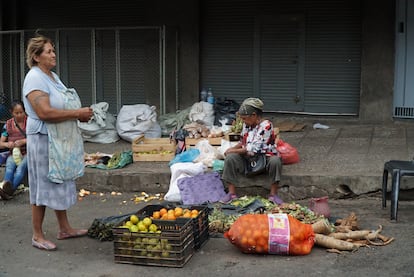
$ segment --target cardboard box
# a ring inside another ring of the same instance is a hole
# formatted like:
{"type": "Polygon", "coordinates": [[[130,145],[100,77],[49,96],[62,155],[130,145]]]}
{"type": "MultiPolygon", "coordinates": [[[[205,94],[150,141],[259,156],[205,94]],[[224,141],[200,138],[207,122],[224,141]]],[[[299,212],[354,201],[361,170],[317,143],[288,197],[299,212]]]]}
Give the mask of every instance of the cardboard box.
{"type": "Polygon", "coordinates": [[[146,138],[143,136],[139,136],[132,142],[133,162],[140,161],[171,161],[175,156],[176,146],[175,141],[168,138],[146,138]]]}

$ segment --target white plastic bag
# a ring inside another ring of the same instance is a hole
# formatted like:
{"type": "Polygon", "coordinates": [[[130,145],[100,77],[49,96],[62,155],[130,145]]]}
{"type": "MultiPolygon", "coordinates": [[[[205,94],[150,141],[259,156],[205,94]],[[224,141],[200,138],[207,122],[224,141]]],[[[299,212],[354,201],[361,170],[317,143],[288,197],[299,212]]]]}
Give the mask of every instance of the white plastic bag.
{"type": "Polygon", "coordinates": [[[94,112],[92,119],[88,122],[78,122],[78,126],[81,132],[82,137],[84,141],[88,141],[98,143],[112,143],[117,141],[120,139],[117,132],[115,128],[115,124],[116,120],[114,116],[107,112],[109,104],[105,102],[101,102],[96,104],[90,105],[94,112]]]}
{"type": "Polygon", "coordinates": [[[200,122],[206,125],[207,126],[213,126],[215,117],[214,113],[214,109],[213,105],[207,102],[199,101],[201,102],[194,103],[189,113],[189,119],[193,122],[200,122]]]}
{"type": "Polygon", "coordinates": [[[221,146],[217,148],[218,151],[223,157],[224,160],[226,150],[234,146],[239,142],[237,141],[231,141],[223,139],[221,141],[221,146]]]}
{"type": "Polygon", "coordinates": [[[116,128],[118,133],[121,138],[127,141],[131,142],[140,135],[144,134],[148,138],[157,138],[161,137],[161,128],[157,122],[156,107],[143,104],[136,104],[134,105],[126,105],[122,106],[117,118],[116,124],[116,128]]]}
{"type": "Polygon", "coordinates": [[[216,148],[211,145],[207,139],[201,139],[195,146],[195,148],[199,150],[201,154],[192,162],[201,162],[208,167],[212,167],[213,161],[217,159],[224,159],[224,158],[216,148]]]}
{"type": "Polygon", "coordinates": [[[203,163],[197,163],[187,162],[185,163],[176,163],[171,166],[171,176],[169,189],[167,193],[165,194],[164,199],[168,201],[175,202],[180,202],[181,198],[180,191],[177,184],[178,179],[185,177],[191,177],[202,173],[207,169],[203,163]]]}

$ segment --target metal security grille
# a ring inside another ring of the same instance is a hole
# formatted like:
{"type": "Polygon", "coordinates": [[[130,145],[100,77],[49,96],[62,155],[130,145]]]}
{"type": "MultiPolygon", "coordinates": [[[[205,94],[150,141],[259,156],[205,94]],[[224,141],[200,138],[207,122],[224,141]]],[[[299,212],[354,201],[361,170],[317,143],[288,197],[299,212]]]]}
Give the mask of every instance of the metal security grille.
{"type": "MultiPolygon", "coordinates": [[[[55,70],[65,84],[76,89],[84,106],[106,101],[109,105],[109,112],[116,115],[123,104],[145,104],[157,106],[159,114],[165,113],[164,73],[165,62],[164,27],[136,27],[120,28],[113,28],[61,29],[45,30],[41,33],[54,40],[57,56],[57,65],[55,70]]],[[[29,68],[25,65],[24,50],[28,39],[33,36],[33,31],[26,31],[16,32],[0,32],[0,48],[2,55],[0,91],[4,93],[7,104],[13,98],[21,98],[21,89],[25,74],[29,68]]],[[[7,119],[10,115],[6,114],[1,116],[7,119]]]]}
{"type": "Polygon", "coordinates": [[[319,0],[310,1],[302,0],[283,1],[267,0],[209,0],[201,2],[201,30],[202,34],[200,48],[200,73],[201,87],[211,87],[216,97],[227,97],[239,101],[250,96],[258,96],[265,100],[265,110],[269,112],[290,112],[297,113],[355,115],[359,113],[361,66],[361,3],[357,0],[333,0],[329,1],[319,0]]]}

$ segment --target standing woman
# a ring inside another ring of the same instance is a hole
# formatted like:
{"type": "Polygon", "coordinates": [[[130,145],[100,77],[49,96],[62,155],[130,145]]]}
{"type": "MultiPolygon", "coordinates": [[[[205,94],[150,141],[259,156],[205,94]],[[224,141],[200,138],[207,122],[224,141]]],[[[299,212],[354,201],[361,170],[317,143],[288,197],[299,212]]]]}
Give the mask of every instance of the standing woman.
{"type": "Polygon", "coordinates": [[[32,225],[33,230],[32,245],[37,248],[44,250],[56,250],[56,245],[45,238],[42,226],[46,207],[53,209],[58,220],[58,230],[57,239],[66,239],[87,235],[87,229],[74,229],[69,223],[66,210],[77,202],[77,197],[75,179],[83,174],[83,143],[77,125],[77,121],[86,122],[90,120],[93,114],[92,108],[86,107],[81,107],[79,98],[76,93],[65,86],[56,73],[51,71],[56,65],[56,58],[54,46],[50,38],[39,35],[29,40],[26,52],[26,63],[30,69],[25,78],[23,86],[23,99],[28,117],[26,129],[27,139],[28,176],[30,192],[30,203],[32,207],[32,225]],[[78,172],[70,172],[71,168],[78,172]]]}

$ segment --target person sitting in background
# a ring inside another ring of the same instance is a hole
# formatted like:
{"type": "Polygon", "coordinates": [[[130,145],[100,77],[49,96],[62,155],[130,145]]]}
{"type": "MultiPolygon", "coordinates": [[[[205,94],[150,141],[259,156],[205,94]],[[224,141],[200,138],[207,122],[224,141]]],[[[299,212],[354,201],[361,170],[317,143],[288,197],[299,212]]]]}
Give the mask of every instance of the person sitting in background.
{"type": "Polygon", "coordinates": [[[272,122],[262,118],[263,109],[264,103],[258,98],[246,98],[240,106],[238,113],[243,122],[243,128],[240,135],[240,140],[238,144],[226,150],[222,179],[227,184],[228,192],[226,196],[221,202],[226,203],[237,198],[236,189],[236,185],[239,184],[239,175],[244,174],[246,161],[245,160],[246,155],[251,155],[259,153],[266,153],[266,171],[270,179],[270,193],[268,199],[276,204],[282,204],[283,202],[277,195],[280,180],[282,171],[282,161],[276,147],[275,135],[272,122]]]}
{"type": "Polygon", "coordinates": [[[4,179],[0,186],[0,195],[2,199],[9,200],[17,188],[21,183],[27,172],[26,145],[26,126],[27,118],[22,100],[14,100],[11,104],[10,112],[13,116],[11,119],[7,120],[3,128],[0,139],[0,147],[9,149],[10,154],[6,161],[6,165],[4,179]]]}

